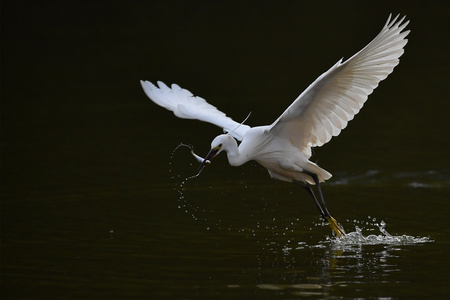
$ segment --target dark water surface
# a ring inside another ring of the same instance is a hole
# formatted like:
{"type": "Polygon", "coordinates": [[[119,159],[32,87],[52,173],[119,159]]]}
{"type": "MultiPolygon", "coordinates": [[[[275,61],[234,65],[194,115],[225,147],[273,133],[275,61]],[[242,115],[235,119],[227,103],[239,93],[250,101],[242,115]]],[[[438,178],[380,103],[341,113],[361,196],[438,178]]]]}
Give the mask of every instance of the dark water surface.
{"type": "Polygon", "coordinates": [[[450,298],[450,237],[449,214],[450,170],[448,130],[449,122],[448,6],[437,2],[380,2],[308,3],[302,1],[213,3],[186,1],[95,1],[76,3],[45,1],[13,1],[2,6],[1,201],[1,299],[441,299],[450,298]],[[197,166],[186,147],[172,152],[180,142],[191,143],[202,156],[209,150],[210,141],[221,131],[212,125],[179,119],[147,100],[139,85],[139,79],[173,81],[208,100],[237,120],[242,120],[252,111],[248,125],[270,124],[306,86],[343,56],[350,57],[378,33],[390,12],[406,14],[411,21],[409,41],[399,66],[376,90],[362,110],[338,138],[315,150],[313,159],[334,175],[323,187],[329,210],[348,232],[382,238],[380,243],[337,241],[320,218],[308,194],[295,186],[271,180],[265,170],[253,162],[238,168],[229,167],[225,156],[220,156],[198,177],[182,182],[196,172],[197,166]],[[386,232],[402,241],[394,242],[378,228],[385,223],[386,232]]]}

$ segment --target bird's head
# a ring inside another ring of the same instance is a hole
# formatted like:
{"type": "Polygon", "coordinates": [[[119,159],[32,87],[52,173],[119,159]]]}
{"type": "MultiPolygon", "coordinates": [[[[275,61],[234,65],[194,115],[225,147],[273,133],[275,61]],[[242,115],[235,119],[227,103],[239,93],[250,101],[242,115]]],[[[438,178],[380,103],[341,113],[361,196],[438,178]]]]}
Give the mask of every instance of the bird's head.
{"type": "Polygon", "coordinates": [[[215,140],[211,141],[211,149],[201,163],[199,167],[198,173],[200,173],[206,165],[210,164],[212,159],[216,156],[222,151],[227,149],[227,145],[231,142],[231,139],[235,144],[235,141],[233,137],[232,137],[228,134],[222,134],[213,139],[215,140]]]}

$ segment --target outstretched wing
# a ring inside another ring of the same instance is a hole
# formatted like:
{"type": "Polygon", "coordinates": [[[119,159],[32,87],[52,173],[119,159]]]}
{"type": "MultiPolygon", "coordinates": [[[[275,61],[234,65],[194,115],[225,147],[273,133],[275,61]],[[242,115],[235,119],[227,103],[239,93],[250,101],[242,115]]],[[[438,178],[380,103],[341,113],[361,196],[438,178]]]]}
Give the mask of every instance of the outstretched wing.
{"type": "Polygon", "coordinates": [[[341,59],[332,67],[313,82],[285,111],[269,128],[272,132],[287,138],[307,155],[311,156],[311,147],[321,146],[329,141],[333,136],[337,136],[347,125],[359,111],[367,99],[380,82],[388,76],[399,62],[399,58],[404,52],[403,48],[407,43],[406,37],[410,31],[402,32],[409,22],[403,23],[405,16],[397,22],[398,16],[391,21],[391,14],[381,31],[367,46],[343,63],[341,59]]]}
{"type": "Polygon", "coordinates": [[[148,81],[140,81],[143,88],[147,96],[155,103],[173,112],[177,117],[187,119],[195,119],[211,123],[222,128],[236,139],[242,140],[244,134],[250,127],[246,125],[238,123],[226,116],[226,114],[220,111],[215,107],[208,103],[202,98],[194,95],[189,91],[174,84],[170,88],[162,82],[158,81],[158,87],[148,81]]]}

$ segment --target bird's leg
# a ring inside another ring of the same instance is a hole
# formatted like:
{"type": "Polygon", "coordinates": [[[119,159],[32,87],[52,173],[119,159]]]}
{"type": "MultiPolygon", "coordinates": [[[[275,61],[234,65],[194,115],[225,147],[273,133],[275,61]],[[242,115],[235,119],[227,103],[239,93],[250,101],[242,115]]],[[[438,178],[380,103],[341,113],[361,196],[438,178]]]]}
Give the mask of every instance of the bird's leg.
{"type": "Polygon", "coordinates": [[[310,194],[314,201],[321,215],[324,219],[326,221],[327,221],[326,217],[327,217],[319,203],[313,191],[309,185],[304,182],[294,180],[293,183],[303,188],[310,194]]]}
{"type": "Polygon", "coordinates": [[[344,235],[345,235],[345,231],[343,229],[337,222],[330,214],[326,206],[320,184],[317,174],[304,170],[303,169],[302,173],[309,175],[313,180],[317,188],[320,200],[321,200],[322,206],[320,206],[310,187],[306,184],[304,186],[308,186],[311,191],[311,192],[307,191],[311,194],[312,194],[317,206],[318,206],[323,218],[328,222],[330,226],[336,234],[336,235],[340,237],[344,235]]]}
{"type": "Polygon", "coordinates": [[[317,187],[318,192],[322,205],[322,209],[326,216],[330,216],[330,215],[326,206],[323,195],[320,185],[319,180],[317,174],[304,170],[303,169],[302,173],[309,175],[313,180],[315,184],[317,187]]]}

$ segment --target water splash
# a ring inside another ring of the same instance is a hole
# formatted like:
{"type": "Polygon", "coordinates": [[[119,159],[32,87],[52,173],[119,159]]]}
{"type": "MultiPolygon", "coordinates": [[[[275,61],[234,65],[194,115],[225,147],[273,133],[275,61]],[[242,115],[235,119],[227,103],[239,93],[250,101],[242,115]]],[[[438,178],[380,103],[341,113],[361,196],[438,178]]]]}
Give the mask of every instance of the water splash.
{"type": "MultiPolygon", "coordinates": [[[[366,236],[363,234],[363,230],[359,226],[355,225],[355,231],[347,233],[345,236],[328,239],[331,243],[332,247],[337,248],[348,246],[357,245],[407,245],[418,244],[422,243],[433,242],[429,237],[415,237],[407,235],[393,235],[389,233],[386,229],[386,224],[383,220],[379,223],[374,223],[378,228],[381,234],[370,234],[366,236]]],[[[375,218],[372,220],[375,221],[375,218]]]]}
{"type": "Polygon", "coordinates": [[[229,222],[224,222],[214,209],[203,208],[196,204],[196,200],[195,197],[184,197],[187,193],[186,187],[188,182],[195,178],[199,177],[200,174],[205,166],[209,165],[211,162],[196,154],[195,153],[192,146],[187,144],[181,143],[172,151],[171,157],[169,163],[169,170],[170,178],[174,184],[174,190],[179,194],[178,201],[178,208],[182,210],[194,220],[201,223],[205,226],[205,230],[210,231],[224,230],[230,232],[236,232],[243,233],[249,231],[245,228],[234,228],[229,222]],[[190,163],[188,167],[183,167],[183,162],[185,165],[186,159],[175,163],[175,154],[179,149],[184,147],[190,149],[190,152],[197,162],[201,164],[201,169],[200,167],[195,175],[182,175],[186,169],[191,169],[193,163],[190,163]],[[177,167],[175,171],[173,167],[177,167]]]}
{"type": "MultiPolygon", "coordinates": [[[[172,174],[172,162],[174,158],[176,151],[181,147],[185,147],[189,148],[191,153],[198,162],[202,162],[205,161],[204,159],[196,154],[195,153],[192,146],[184,143],[180,143],[171,153],[171,158],[169,162],[169,173],[171,174],[170,179],[176,183],[174,190],[178,192],[179,196],[178,201],[179,203],[178,208],[184,210],[188,214],[190,214],[193,219],[197,221],[199,218],[196,216],[200,213],[206,213],[206,211],[197,206],[194,205],[186,200],[184,196],[185,190],[185,186],[186,182],[199,176],[202,170],[203,169],[199,169],[197,173],[179,181],[181,177],[179,174],[177,175],[172,174]]],[[[208,161],[206,161],[205,165],[211,163],[208,161]]]]}

